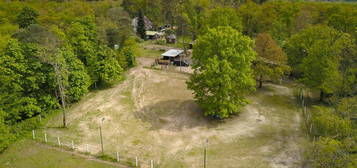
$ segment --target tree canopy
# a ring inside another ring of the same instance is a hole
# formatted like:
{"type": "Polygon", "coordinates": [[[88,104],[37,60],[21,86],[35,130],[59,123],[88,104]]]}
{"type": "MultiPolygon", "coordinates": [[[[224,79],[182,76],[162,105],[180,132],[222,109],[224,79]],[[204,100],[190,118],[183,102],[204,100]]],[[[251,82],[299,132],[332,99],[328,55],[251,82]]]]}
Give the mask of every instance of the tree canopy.
{"type": "Polygon", "coordinates": [[[203,109],[205,115],[220,118],[226,118],[234,114],[238,114],[240,110],[247,102],[244,96],[254,90],[255,82],[252,76],[252,71],[251,67],[252,63],[255,59],[255,53],[253,50],[253,42],[250,38],[243,35],[239,32],[230,27],[217,27],[209,30],[206,34],[199,37],[195,46],[192,59],[194,63],[193,67],[195,71],[188,83],[188,88],[193,89],[195,97],[203,109]]]}

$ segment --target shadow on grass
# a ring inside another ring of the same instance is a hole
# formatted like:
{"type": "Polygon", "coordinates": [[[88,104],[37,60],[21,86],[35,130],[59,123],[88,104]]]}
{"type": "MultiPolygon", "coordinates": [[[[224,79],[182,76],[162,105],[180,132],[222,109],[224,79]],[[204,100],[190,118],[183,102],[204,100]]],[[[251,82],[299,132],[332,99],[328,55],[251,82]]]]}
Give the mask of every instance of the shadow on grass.
{"type": "Polygon", "coordinates": [[[155,104],[147,106],[143,108],[138,111],[134,112],[134,116],[144,122],[147,122],[151,124],[151,129],[156,130],[162,129],[172,131],[181,131],[184,129],[189,129],[197,127],[202,127],[213,128],[218,126],[218,124],[222,122],[204,116],[201,108],[192,100],[172,100],[166,101],[159,102],[155,104]]]}

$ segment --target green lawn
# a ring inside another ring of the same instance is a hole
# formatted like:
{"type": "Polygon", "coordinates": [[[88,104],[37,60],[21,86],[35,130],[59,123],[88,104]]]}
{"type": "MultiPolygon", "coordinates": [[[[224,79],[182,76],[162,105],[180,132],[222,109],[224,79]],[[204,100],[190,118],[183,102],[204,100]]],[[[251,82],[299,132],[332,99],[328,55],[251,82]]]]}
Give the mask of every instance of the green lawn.
{"type": "Polygon", "coordinates": [[[27,140],[23,140],[18,142],[14,144],[6,151],[0,155],[0,168],[110,168],[115,166],[108,165],[104,163],[100,163],[92,160],[88,160],[78,156],[65,152],[63,152],[45,147],[32,141],[27,140]]]}

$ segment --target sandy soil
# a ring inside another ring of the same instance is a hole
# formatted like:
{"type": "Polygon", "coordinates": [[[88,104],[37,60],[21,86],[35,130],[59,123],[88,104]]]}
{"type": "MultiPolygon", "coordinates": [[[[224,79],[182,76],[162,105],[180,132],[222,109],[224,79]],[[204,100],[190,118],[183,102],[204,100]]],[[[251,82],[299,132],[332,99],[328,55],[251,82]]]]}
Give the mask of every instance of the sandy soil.
{"type": "Polygon", "coordinates": [[[192,92],[186,88],[186,81],[190,75],[176,72],[147,69],[142,66],[150,65],[153,60],[148,58],[139,58],[140,65],[128,72],[127,78],[123,83],[108,89],[95,92],[88,95],[80,102],[71,108],[68,114],[69,124],[69,130],[63,130],[56,128],[48,128],[49,133],[77,139],[79,149],[85,150],[85,144],[93,145],[93,152],[99,152],[99,145],[98,128],[101,123],[102,118],[106,118],[102,126],[106,152],[112,153],[119,151],[129,156],[139,156],[144,163],[152,159],[163,167],[202,167],[202,155],[205,139],[210,140],[207,145],[208,153],[208,164],[212,167],[267,167],[280,168],[301,167],[301,144],[304,140],[300,127],[300,116],[297,110],[291,88],[283,85],[266,84],[264,88],[249,97],[251,103],[245,107],[240,115],[224,121],[214,121],[204,117],[200,108],[194,101],[192,92]]]}

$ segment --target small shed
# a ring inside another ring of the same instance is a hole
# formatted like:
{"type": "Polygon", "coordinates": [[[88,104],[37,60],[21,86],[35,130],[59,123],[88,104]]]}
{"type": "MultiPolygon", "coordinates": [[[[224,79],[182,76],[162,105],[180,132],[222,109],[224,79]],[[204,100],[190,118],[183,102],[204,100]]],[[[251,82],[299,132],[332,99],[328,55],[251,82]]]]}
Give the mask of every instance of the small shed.
{"type": "Polygon", "coordinates": [[[170,34],[170,35],[166,37],[166,43],[172,44],[176,43],[176,35],[174,34],[170,34]]]}
{"type": "Polygon", "coordinates": [[[163,58],[163,60],[169,60],[173,61],[179,59],[180,59],[181,56],[183,56],[184,50],[175,49],[171,49],[162,54],[163,58]]]}
{"type": "Polygon", "coordinates": [[[154,39],[158,39],[162,37],[163,35],[163,33],[155,31],[146,31],[147,40],[148,39],[152,39],[153,40],[154,39]]]}

